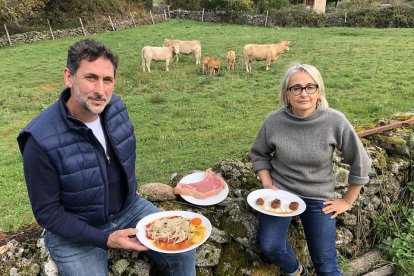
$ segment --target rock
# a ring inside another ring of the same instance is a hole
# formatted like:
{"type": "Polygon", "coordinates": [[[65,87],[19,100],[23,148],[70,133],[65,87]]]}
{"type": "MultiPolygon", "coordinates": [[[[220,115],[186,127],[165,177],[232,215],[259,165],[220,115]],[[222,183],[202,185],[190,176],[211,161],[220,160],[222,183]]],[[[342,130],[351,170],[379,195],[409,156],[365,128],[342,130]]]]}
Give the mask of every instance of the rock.
{"type": "Polygon", "coordinates": [[[111,267],[111,271],[115,274],[113,275],[122,275],[125,271],[129,264],[128,260],[124,259],[119,259],[121,260],[116,261],[114,265],[111,267]]]}
{"type": "Polygon", "coordinates": [[[210,266],[214,266],[218,264],[219,262],[222,250],[220,245],[216,245],[212,243],[208,242],[197,248],[196,257],[196,265],[200,267],[210,266]]]}
{"type": "Polygon", "coordinates": [[[149,183],[140,187],[139,192],[139,194],[145,198],[150,201],[162,201],[175,200],[176,196],[173,191],[172,187],[166,184],[158,183],[149,183]]]}

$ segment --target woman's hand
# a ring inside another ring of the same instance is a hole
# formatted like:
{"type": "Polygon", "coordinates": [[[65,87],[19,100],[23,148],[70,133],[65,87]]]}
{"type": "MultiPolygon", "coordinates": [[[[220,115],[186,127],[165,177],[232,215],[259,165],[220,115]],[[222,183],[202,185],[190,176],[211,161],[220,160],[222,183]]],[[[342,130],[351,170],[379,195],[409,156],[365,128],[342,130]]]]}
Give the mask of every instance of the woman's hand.
{"type": "Polygon", "coordinates": [[[113,248],[129,250],[140,251],[145,251],[149,249],[146,247],[136,238],[137,230],[133,228],[129,228],[129,229],[118,230],[111,233],[108,239],[107,245],[109,248],[113,248]]]}
{"type": "Polygon", "coordinates": [[[274,185],[272,183],[268,184],[262,183],[263,188],[266,189],[278,190],[278,188],[274,185]]]}
{"type": "Polygon", "coordinates": [[[271,189],[275,190],[279,189],[274,185],[273,185],[271,177],[270,172],[269,170],[261,170],[257,172],[262,183],[263,188],[267,189],[271,189]]]}
{"type": "Polygon", "coordinates": [[[333,215],[329,218],[333,219],[337,217],[338,215],[343,213],[352,208],[352,203],[347,202],[345,199],[335,199],[333,200],[328,200],[323,203],[326,207],[325,207],[321,210],[326,214],[333,213],[333,215]]]}

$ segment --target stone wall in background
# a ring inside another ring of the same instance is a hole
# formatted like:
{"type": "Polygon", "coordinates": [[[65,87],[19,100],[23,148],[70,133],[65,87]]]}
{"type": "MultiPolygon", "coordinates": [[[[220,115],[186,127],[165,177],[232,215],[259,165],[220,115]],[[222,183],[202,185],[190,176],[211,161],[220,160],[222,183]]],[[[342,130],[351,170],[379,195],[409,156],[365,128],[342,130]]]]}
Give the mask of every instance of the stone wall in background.
{"type": "MultiPolygon", "coordinates": [[[[10,34],[10,40],[12,45],[26,43],[32,43],[44,40],[49,40],[66,37],[82,35],[88,35],[98,33],[120,30],[120,29],[131,28],[142,25],[155,24],[166,20],[165,14],[154,14],[152,17],[148,15],[135,15],[134,17],[130,16],[122,18],[116,17],[109,19],[109,17],[102,17],[86,25],[82,28],[80,22],[78,28],[59,30],[53,30],[53,38],[51,33],[44,31],[35,31],[17,34],[10,34]]],[[[0,47],[9,46],[9,38],[5,35],[0,37],[0,47]]]]}
{"type": "MultiPolygon", "coordinates": [[[[179,210],[197,212],[207,217],[213,225],[212,233],[207,242],[197,248],[197,275],[213,275],[217,276],[242,275],[279,276],[280,270],[266,261],[260,251],[257,239],[258,213],[249,206],[246,201],[247,195],[252,191],[261,188],[261,184],[251,169],[252,165],[248,157],[241,160],[224,160],[212,165],[212,169],[223,177],[229,185],[229,195],[224,201],[212,206],[195,206],[174,195],[171,190],[184,175],[191,172],[177,173],[172,176],[170,183],[148,183],[141,186],[139,193],[163,210],[179,210]]],[[[413,167],[414,147],[413,143],[414,127],[408,126],[369,136],[361,140],[373,162],[369,182],[363,189],[352,209],[338,217],[337,234],[338,251],[342,259],[349,261],[362,254],[377,247],[374,233],[373,218],[394,203],[414,209],[414,196],[407,187],[413,183],[413,167]]],[[[23,239],[24,233],[18,233],[0,240],[0,266],[7,275],[30,275],[23,272],[30,271],[32,275],[57,275],[56,270],[44,247],[40,227],[34,226],[28,231],[30,238],[23,239]]],[[[110,275],[160,275],[158,269],[144,253],[110,250],[109,265],[110,275]]],[[[289,239],[303,263],[312,271],[312,265],[309,257],[300,219],[294,218],[289,233],[289,239]]],[[[340,153],[334,155],[334,169],[337,197],[343,195],[348,185],[347,180],[349,166],[343,163],[340,153]]],[[[414,114],[405,114],[412,118],[414,114]]]]}

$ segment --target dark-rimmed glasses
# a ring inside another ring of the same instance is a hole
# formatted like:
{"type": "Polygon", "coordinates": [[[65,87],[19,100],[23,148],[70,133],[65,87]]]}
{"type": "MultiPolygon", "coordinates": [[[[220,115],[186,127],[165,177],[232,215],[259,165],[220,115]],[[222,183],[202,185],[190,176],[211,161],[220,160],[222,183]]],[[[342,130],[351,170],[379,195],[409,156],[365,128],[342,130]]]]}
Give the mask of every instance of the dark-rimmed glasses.
{"type": "Polygon", "coordinates": [[[304,87],[300,86],[301,85],[296,85],[292,86],[287,89],[289,92],[295,96],[299,96],[302,92],[304,90],[305,90],[307,94],[314,94],[318,89],[318,85],[316,84],[309,84],[304,87]]]}

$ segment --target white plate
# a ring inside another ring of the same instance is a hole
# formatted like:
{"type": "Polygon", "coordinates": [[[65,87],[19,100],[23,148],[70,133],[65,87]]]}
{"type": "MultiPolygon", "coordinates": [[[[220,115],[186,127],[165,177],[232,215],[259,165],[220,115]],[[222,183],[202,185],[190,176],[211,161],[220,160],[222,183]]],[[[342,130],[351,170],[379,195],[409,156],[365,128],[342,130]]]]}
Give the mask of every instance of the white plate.
{"type": "MultiPolygon", "coordinates": [[[[224,200],[227,196],[229,192],[229,189],[227,183],[226,183],[224,188],[220,193],[215,196],[204,199],[198,199],[194,197],[185,195],[181,195],[182,198],[187,201],[191,203],[196,205],[207,206],[216,204],[224,200]]],[[[197,172],[188,175],[182,178],[179,182],[179,183],[184,184],[189,184],[201,181],[205,178],[205,172],[197,172]]]]}
{"type": "Polygon", "coordinates": [[[306,208],[306,204],[301,198],[296,195],[286,191],[281,190],[263,189],[259,189],[261,190],[256,190],[252,192],[248,195],[247,200],[248,204],[254,209],[262,213],[274,216],[289,217],[298,215],[304,212],[306,208]],[[270,203],[273,199],[277,198],[281,200],[281,208],[280,212],[274,211],[269,211],[262,208],[256,204],[256,199],[261,198],[265,199],[265,205],[270,203]],[[291,211],[288,207],[291,201],[295,201],[299,203],[299,208],[295,211],[291,211]],[[283,212],[283,210],[287,211],[289,212],[283,212]]]}
{"type": "Polygon", "coordinates": [[[179,253],[188,251],[193,249],[204,243],[208,238],[211,234],[212,228],[210,221],[204,216],[200,214],[192,212],[184,211],[166,211],[162,212],[158,212],[147,216],[140,220],[137,224],[136,229],[138,230],[137,237],[142,244],[148,248],[155,251],[165,253],[179,253]],[[172,216],[180,216],[186,218],[199,218],[203,221],[201,225],[206,227],[205,237],[201,242],[193,245],[187,248],[181,250],[171,251],[161,249],[155,246],[146,236],[146,228],[145,230],[146,225],[158,219],[166,217],[170,217],[172,216]]]}

